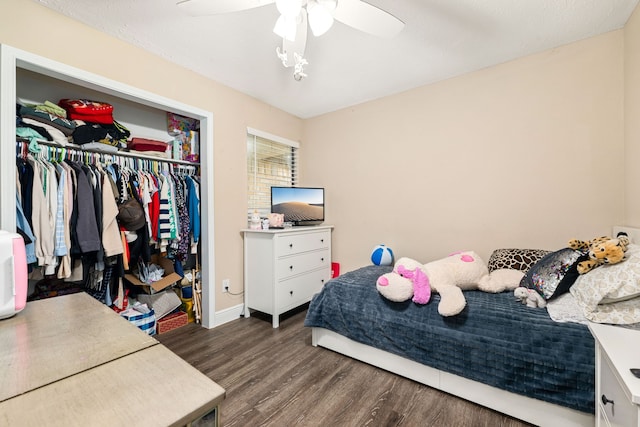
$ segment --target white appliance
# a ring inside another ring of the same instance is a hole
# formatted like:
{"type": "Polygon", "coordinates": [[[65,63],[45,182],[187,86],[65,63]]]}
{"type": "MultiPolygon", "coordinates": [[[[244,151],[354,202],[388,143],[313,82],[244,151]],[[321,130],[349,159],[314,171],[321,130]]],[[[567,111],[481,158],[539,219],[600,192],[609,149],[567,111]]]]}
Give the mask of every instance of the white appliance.
{"type": "Polygon", "coordinates": [[[18,234],[0,230],[0,319],[8,318],[19,312],[25,307],[28,287],[26,252],[23,238],[18,234]]]}

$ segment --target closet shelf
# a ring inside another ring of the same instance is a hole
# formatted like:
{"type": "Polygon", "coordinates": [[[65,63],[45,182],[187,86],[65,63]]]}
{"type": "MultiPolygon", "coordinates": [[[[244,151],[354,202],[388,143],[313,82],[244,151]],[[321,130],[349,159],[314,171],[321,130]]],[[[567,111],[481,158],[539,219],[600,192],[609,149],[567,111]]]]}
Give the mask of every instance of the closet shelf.
{"type": "MultiPolygon", "coordinates": [[[[200,167],[200,162],[193,162],[182,160],[159,157],[124,151],[111,151],[95,149],[88,149],[84,148],[80,145],[70,143],[63,145],[55,142],[43,140],[37,140],[38,144],[50,146],[58,148],[70,149],[83,152],[127,157],[161,162],[167,163],[184,165],[196,167],[200,167]]],[[[15,141],[24,142],[28,142],[27,139],[18,137],[15,141]]]]}

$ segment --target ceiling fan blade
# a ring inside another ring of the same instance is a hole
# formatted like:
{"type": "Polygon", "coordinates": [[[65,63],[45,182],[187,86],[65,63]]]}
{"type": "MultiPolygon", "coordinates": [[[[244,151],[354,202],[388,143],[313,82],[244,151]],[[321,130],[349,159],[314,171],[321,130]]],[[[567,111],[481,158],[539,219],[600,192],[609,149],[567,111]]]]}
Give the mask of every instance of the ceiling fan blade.
{"type": "Polygon", "coordinates": [[[199,16],[221,14],[246,10],[270,4],[275,3],[275,0],[179,0],[177,5],[191,15],[195,16],[199,16]]]}
{"type": "Polygon", "coordinates": [[[405,23],[387,12],[361,0],[338,0],[336,10],[332,13],[335,19],[345,24],[367,33],[377,36],[387,38],[391,38],[398,34],[404,27],[405,23]]]}

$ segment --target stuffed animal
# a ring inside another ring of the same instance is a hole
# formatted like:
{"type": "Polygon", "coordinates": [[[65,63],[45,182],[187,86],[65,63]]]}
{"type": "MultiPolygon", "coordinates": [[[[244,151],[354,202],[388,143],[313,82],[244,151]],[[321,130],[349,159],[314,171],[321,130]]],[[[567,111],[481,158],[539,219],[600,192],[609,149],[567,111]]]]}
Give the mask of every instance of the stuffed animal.
{"type": "Polygon", "coordinates": [[[400,259],[396,262],[392,273],[388,273],[383,275],[378,278],[376,283],[378,291],[386,298],[395,302],[402,302],[409,299],[418,304],[425,304],[430,300],[431,292],[431,288],[428,277],[424,271],[422,263],[406,257],[400,259]]]}
{"type": "Polygon", "coordinates": [[[487,266],[477,253],[471,251],[456,253],[442,259],[425,264],[406,257],[400,258],[396,263],[392,272],[379,277],[376,284],[377,289],[383,297],[396,302],[401,302],[412,298],[416,304],[426,304],[429,300],[432,291],[440,294],[440,302],[438,306],[438,312],[443,316],[452,316],[460,313],[466,305],[466,300],[462,291],[467,290],[477,289],[487,292],[497,293],[509,289],[515,289],[523,276],[522,272],[515,270],[497,270],[489,274],[487,266]]]}
{"type": "Polygon", "coordinates": [[[514,290],[514,295],[516,299],[529,307],[541,307],[541,308],[546,306],[546,300],[535,290],[523,287],[519,287],[514,290]]]}
{"type": "Polygon", "coordinates": [[[608,264],[615,264],[624,261],[627,249],[630,242],[626,233],[622,232],[615,238],[604,236],[588,241],[584,241],[572,238],[569,242],[569,247],[589,255],[589,259],[578,263],[577,270],[579,274],[584,274],[601,265],[608,264]]]}

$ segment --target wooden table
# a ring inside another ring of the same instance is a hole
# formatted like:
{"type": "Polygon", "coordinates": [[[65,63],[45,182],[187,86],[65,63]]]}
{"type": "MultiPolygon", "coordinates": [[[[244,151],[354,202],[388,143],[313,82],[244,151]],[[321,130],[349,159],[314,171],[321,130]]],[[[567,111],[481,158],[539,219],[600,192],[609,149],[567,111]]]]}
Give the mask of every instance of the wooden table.
{"type": "Polygon", "coordinates": [[[183,425],[215,411],[224,398],[224,389],[181,359],[157,341],[85,293],[80,293],[27,303],[26,309],[11,318],[0,321],[0,425],[61,425],[150,426],[183,425]]]}

